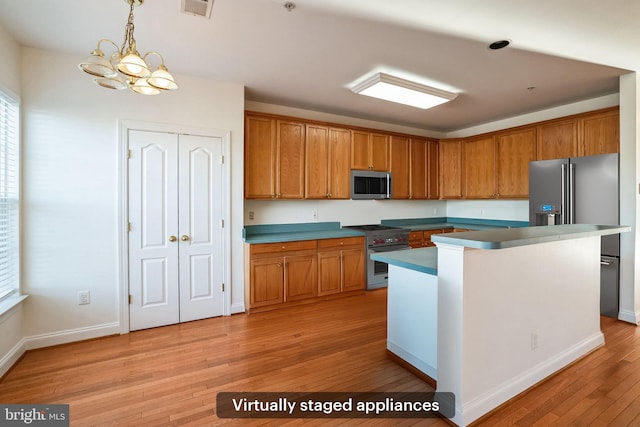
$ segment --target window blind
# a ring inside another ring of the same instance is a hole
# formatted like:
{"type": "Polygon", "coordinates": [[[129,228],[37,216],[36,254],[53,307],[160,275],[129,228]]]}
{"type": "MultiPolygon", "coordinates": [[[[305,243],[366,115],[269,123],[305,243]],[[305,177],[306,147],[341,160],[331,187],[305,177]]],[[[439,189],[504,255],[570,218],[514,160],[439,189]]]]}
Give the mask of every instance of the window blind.
{"type": "Polygon", "coordinates": [[[19,284],[19,139],[19,110],[18,103],[0,91],[0,301],[18,290],[19,284]]]}

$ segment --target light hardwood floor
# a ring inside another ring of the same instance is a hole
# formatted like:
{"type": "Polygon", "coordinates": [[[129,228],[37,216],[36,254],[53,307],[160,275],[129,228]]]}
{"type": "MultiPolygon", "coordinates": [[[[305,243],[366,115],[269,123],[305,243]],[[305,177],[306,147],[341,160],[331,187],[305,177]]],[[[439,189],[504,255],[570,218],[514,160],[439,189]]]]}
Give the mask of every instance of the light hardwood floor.
{"type": "MultiPolygon", "coordinates": [[[[387,358],[385,351],[386,317],[386,290],[377,290],[363,295],[269,312],[216,318],[37,350],[28,352],[0,382],[0,403],[70,403],[71,426],[150,426],[285,425],[448,426],[445,421],[437,419],[420,420],[360,419],[246,420],[218,419],[215,414],[217,391],[432,391],[431,387],[387,358]]],[[[640,333],[635,326],[603,317],[606,345],[498,410],[476,424],[483,426],[571,426],[640,425],[640,333]]]]}

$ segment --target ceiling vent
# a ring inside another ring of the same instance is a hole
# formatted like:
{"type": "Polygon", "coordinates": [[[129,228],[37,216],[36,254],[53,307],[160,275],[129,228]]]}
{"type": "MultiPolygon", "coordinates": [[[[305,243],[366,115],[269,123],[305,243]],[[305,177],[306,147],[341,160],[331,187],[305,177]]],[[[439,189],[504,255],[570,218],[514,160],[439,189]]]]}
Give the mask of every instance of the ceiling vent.
{"type": "Polygon", "coordinates": [[[210,19],[211,15],[211,12],[214,0],[181,0],[181,8],[182,12],[196,16],[201,16],[210,19]]]}

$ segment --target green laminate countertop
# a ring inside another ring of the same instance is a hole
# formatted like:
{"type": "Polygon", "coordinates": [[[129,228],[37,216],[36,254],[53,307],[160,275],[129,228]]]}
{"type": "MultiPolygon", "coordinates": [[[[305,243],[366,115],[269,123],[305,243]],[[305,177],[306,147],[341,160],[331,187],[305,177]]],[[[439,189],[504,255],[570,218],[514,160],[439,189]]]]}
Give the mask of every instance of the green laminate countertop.
{"type": "Polygon", "coordinates": [[[609,235],[628,231],[632,228],[627,226],[609,225],[573,224],[567,225],[543,226],[475,231],[441,234],[431,236],[432,241],[436,243],[454,245],[480,249],[500,249],[544,243],[562,240],[578,239],[587,237],[609,235]]]}
{"type": "Polygon", "coordinates": [[[364,236],[364,233],[358,231],[347,229],[342,229],[339,222],[319,222],[315,223],[275,224],[249,226],[245,226],[243,230],[243,238],[245,242],[250,244],[282,242],[306,240],[312,240],[358,236],[364,236]]]}
{"type": "Polygon", "coordinates": [[[389,264],[432,275],[437,275],[437,247],[422,248],[374,253],[370,255],[371,259],[389,264]]]}
{"type": "Polygon", "coordinates": [[[433,218],[420,218],[402,219],[382,220],[381,224],[389,226],[395,226],[409,229],[413,231],[442,229],[447,228],[458,228],[474,230],[485,230],[499,228],[512,228],[527,227],[530,223],[523,221],[483,219],[452,217],[435,217],[433,218]]]}

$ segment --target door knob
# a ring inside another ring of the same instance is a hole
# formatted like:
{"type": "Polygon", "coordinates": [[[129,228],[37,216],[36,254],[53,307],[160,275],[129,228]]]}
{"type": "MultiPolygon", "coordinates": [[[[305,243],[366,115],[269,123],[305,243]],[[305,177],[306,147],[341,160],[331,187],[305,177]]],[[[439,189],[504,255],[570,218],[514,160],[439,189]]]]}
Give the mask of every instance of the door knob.
{"type": "Polygon", "coordinates": [[[171,242],[173,242],[177,241],[177,237],[175,236],[169,236],[168,240],[171,242]]]}
{"type": "Polygon", "coordinates": [[[182,241],[187,241],[189,240],[189,236],[185,235],[182,235],[181,238],[182,241]]]}

